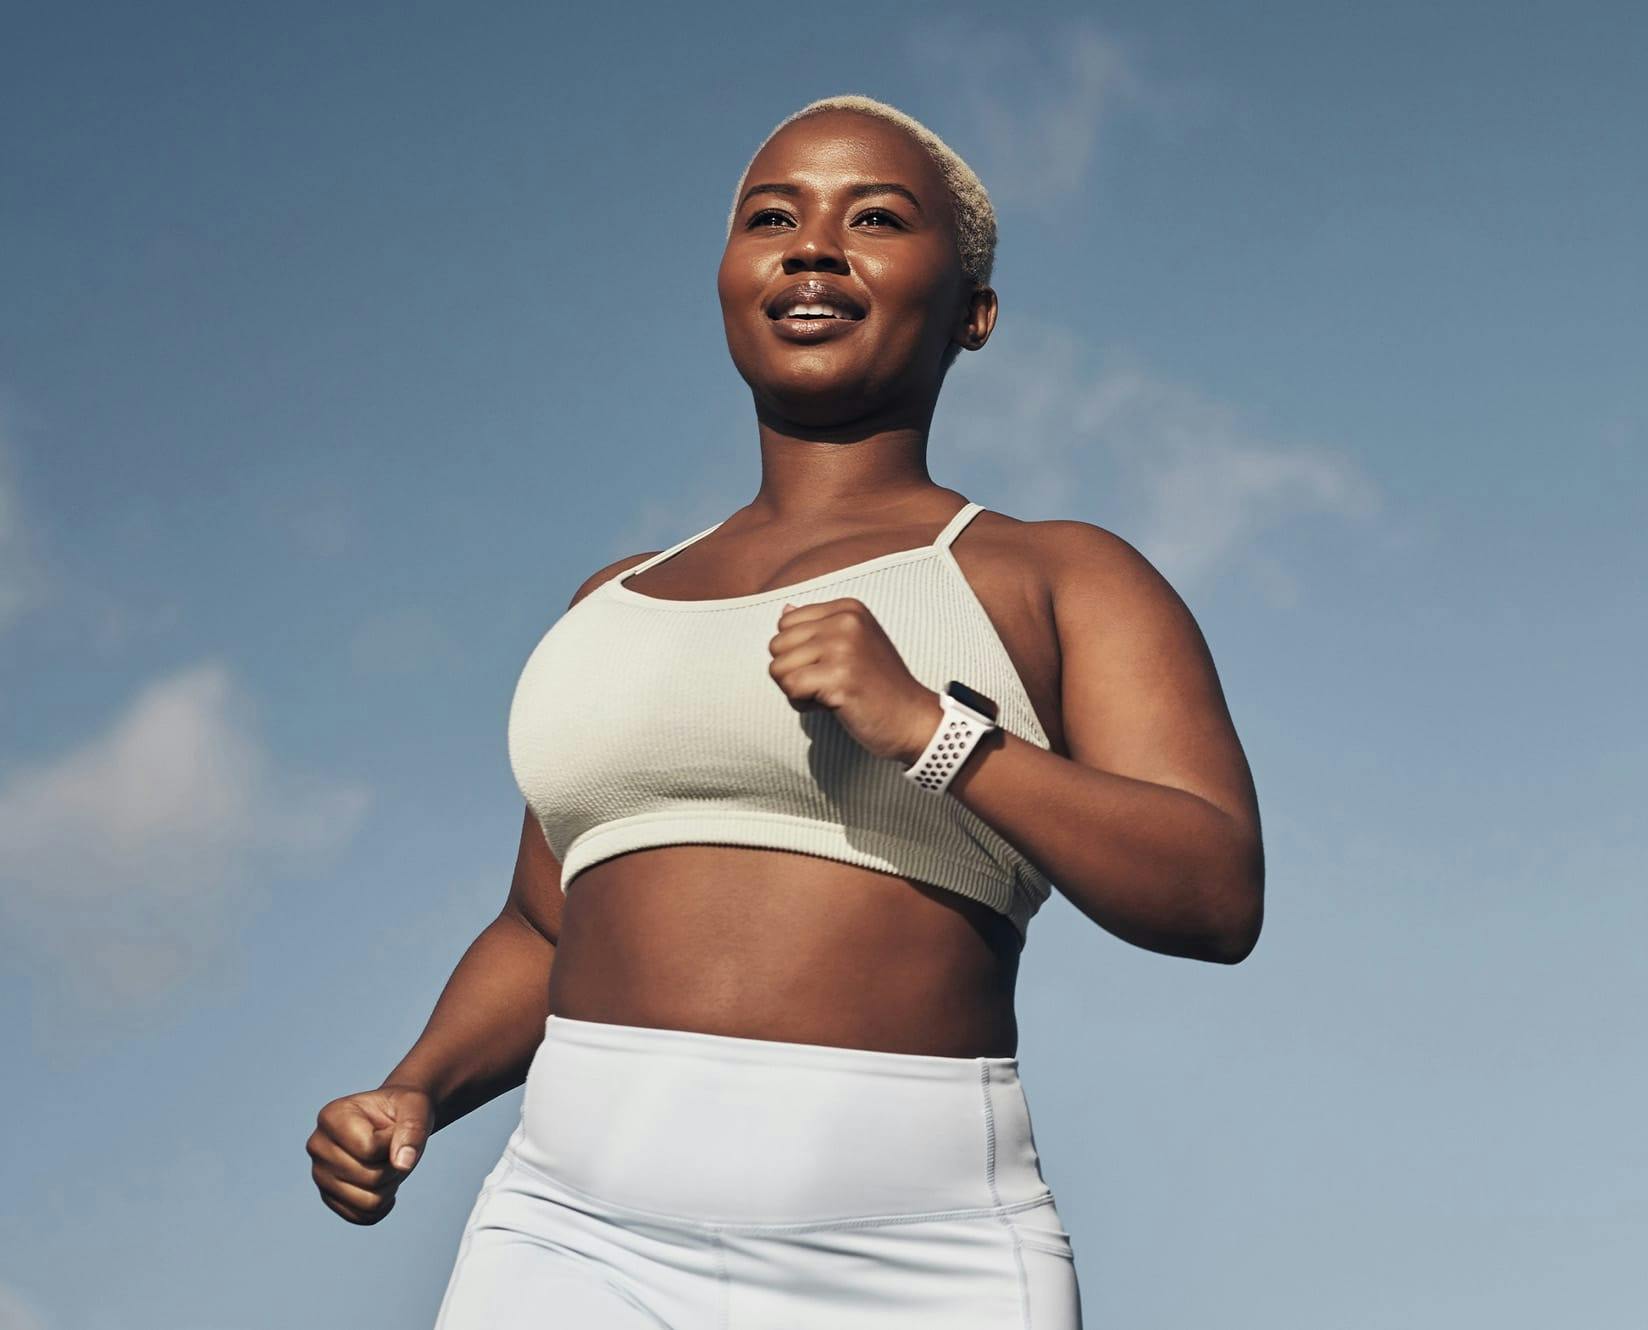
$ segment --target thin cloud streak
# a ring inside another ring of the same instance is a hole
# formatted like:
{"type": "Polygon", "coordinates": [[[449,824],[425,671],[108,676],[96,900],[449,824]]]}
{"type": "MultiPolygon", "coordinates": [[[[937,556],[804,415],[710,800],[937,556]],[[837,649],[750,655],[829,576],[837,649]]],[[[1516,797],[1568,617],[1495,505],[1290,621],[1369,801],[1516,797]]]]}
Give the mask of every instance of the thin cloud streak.
{"type": "Polygon", "coordinates": [[[1379,490],[1348,455],[1325,446],[1276,443],[1247,428],[1233,409],[1116,354],[1102,357],[1069,329],[1022,320],[999,331],[985,351],[958,363],[945,390],[934,427],[934,456],[949,449],[991,472],[1005,503],[1024,516],[1077,518],[1109,526],[1137,547],[1179,586],[1203,582],[1232,565],[1242,565],[1272,599],[1287,604],[1295,595],[1290,574],[1275,553],[1263,547],[1267,537],[1303,517],[1322,516],[1364,521],[1380,510],[1379,490]],[[1103,496],[1103,510],[1071,501],[1082,495],[1103,496]]]}
{"type": "Polygon", "coordinates": [[[1136,59],[1119,40],[1088,20],[1069,23],[1044,36],[1029,37],[1020,29],[952,20],[911,32],[906,38],[914,66],[928,75],[937,91],[953,96],[955,77],[966,75],[968,96],[958,100],[954,112],[966,129],[952,144],[979,170],[998,210],[1039,211],[1058,205],[1083,189],[1093,171],[1110,123],[1122,111],[1151,104],[1156,98],[1138,69],[1136,59]]]}
{"type": "Polygon", "coordinates": [[[33,981],[37,1018],[60,1018],[75,1008],[104,1020],[141,1016],[217,965],[246,913],[260,901],[257,873],[292,857],[330,851],[354,833],[370,800],[363,787],[338,781],[295,781],[277,771],[226,668],[215,661],[183,669],[144,688],[106,731],[52,761],[14,772],[0,788],[0,914],[6,949],[33,981]]]}

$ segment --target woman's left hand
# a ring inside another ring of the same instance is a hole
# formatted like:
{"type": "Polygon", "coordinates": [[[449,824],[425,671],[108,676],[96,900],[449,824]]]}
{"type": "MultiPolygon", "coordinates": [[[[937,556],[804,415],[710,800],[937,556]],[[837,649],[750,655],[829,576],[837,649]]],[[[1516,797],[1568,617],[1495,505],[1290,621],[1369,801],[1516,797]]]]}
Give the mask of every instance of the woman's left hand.
{"type": "Polygon", "coordinates": [[[786,604],[779,618],[779,632],[769,641],[769,673],[798,711],[820,706],[829,710],[860,745],[873,755],[911,765],[926,747],[944,715],[936,692],[915,679],[876,619],[860,600],[848,597],[797,607],[786,604]]]}

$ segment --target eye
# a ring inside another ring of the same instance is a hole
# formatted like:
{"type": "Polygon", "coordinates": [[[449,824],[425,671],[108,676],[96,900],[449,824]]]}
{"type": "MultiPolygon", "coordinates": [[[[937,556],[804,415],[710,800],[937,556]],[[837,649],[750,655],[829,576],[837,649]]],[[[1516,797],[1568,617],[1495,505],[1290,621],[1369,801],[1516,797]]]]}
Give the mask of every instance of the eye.
{"type": "Polygon", "coordinates": [[[864,221],[878,216],[897,226],[903,225],[896,216],[884,209],[877,208],[871,209],[860,215],[857,220],[864,221]]]}
{"type": "Polygon", "coordinates": [[[752,216],[747,224],[747,229],[760,229],[760,225],[765,218],[776,218],[782,220],[788,220],[784,214],[775,209],[763,209],[752,216]]]}

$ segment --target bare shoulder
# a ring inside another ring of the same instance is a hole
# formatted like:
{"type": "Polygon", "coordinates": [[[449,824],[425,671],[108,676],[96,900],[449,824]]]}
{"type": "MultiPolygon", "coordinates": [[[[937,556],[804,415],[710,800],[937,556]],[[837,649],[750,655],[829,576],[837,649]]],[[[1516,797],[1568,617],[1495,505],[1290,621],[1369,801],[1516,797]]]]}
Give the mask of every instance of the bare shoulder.
{"type": "Polygon", "coordinates": [[[1029,543],[1044,574],[1057,621],[1062,627],[1091,626],[1103,622],[1193,622],[1189,609],[1171,583],[1137,547],[1123,537],[1102,526],[1078,520],[1059,519],[1025,524],[1029,543]]]}
{"type": "Polygon", "coordinates": [[[1034,574],[1059,620],[1068,623],[1103,613],[1106,617],[1149,611],[1179,615],[1189,613],[1178,593],[1142,552],[1120,535],[1101,526],[1073,519],[1023,520],[992,511],[988,529],[994,533],[996,550],[1023,575],[1034,574]]]}
{"type": "Polygon", "coordinates": [[[642,553],[629,555],[613,561],[589,575],[576,590],[568,606],[569,610],[600,586],[612,578],[625,572],[661,551],[651,551],[642,553]]]}

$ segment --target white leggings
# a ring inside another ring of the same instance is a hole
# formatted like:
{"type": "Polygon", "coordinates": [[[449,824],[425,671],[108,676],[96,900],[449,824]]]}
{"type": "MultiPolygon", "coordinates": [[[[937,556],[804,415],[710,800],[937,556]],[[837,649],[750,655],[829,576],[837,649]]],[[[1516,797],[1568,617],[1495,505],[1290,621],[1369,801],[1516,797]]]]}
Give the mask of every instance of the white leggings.
{"type": "Polygon", "coordinates": [[[520,1120],[469,1213],[435,1330],[911,1330],[1079,1330],[1082,1315],[1070,1241],[1041,1172],[1016,1057],[959,1058],[871,1051],[551,1017],[528,1074],[520,1120]]]}

